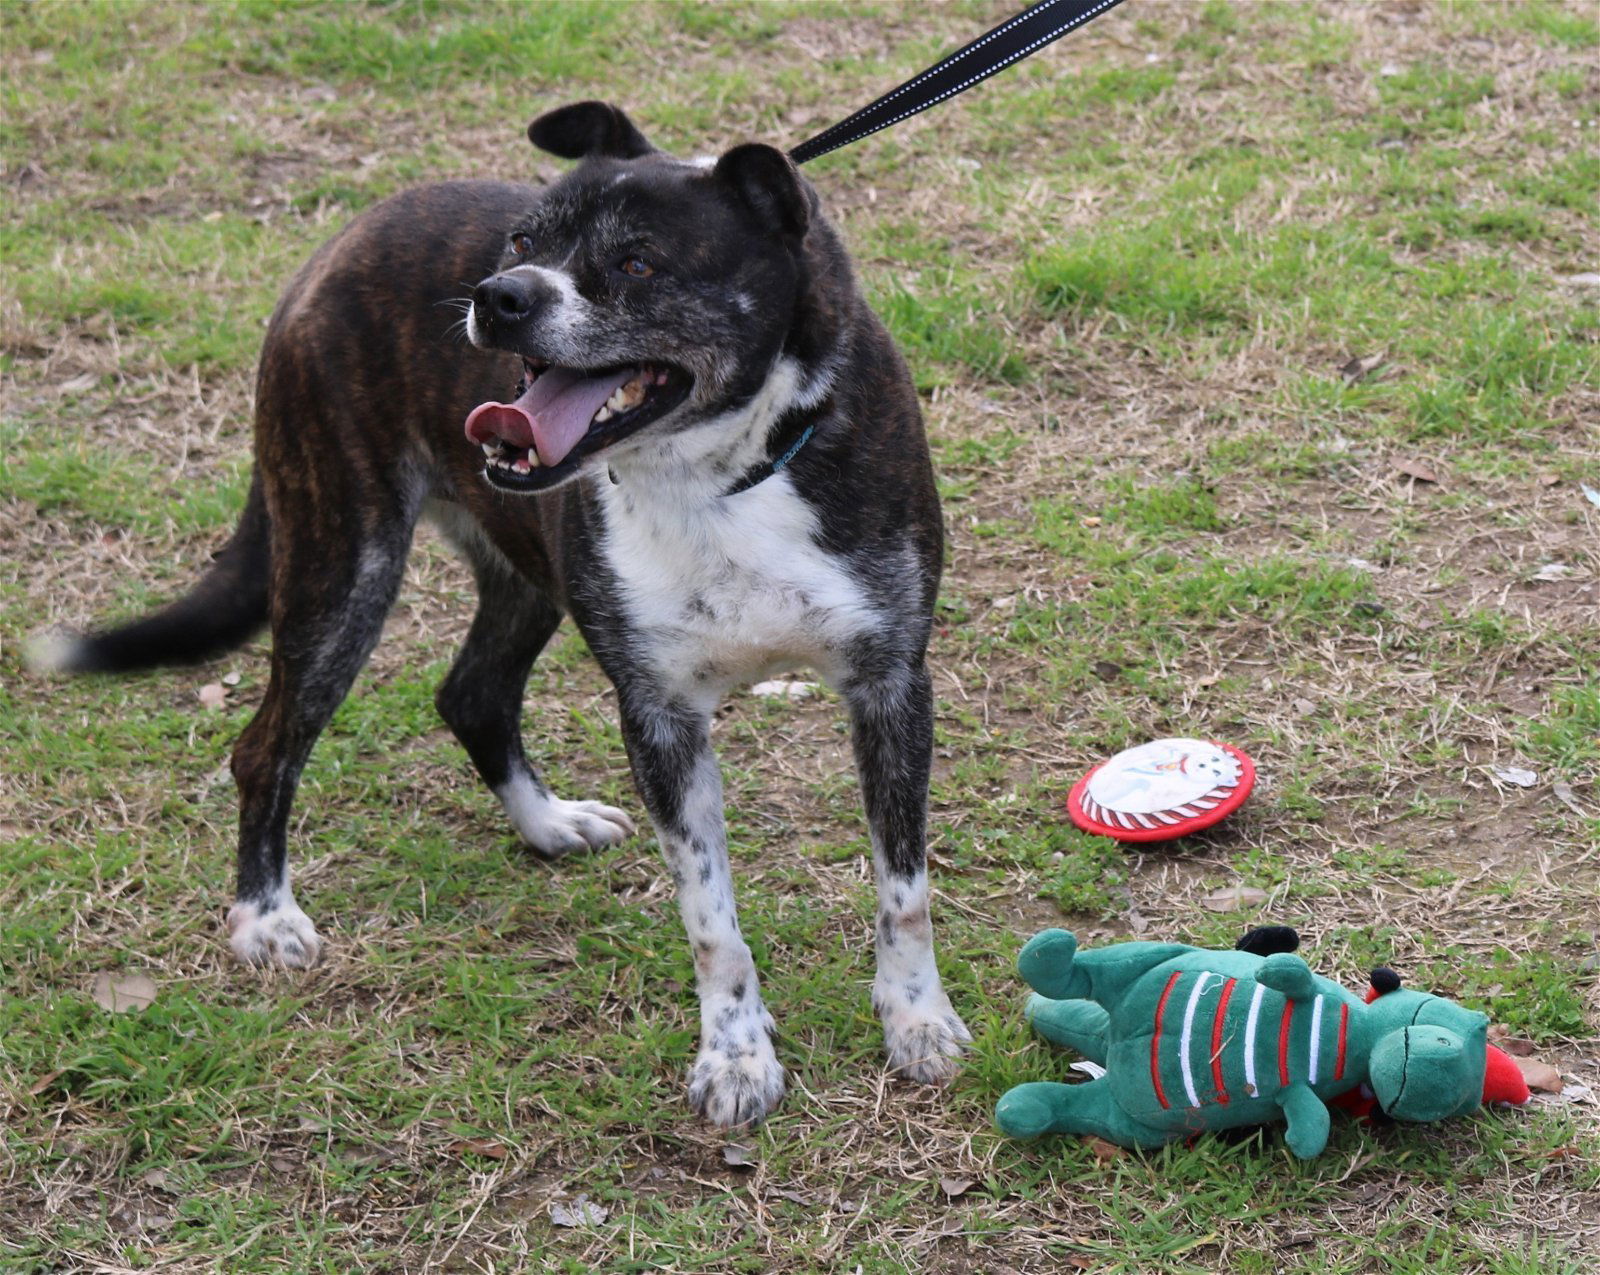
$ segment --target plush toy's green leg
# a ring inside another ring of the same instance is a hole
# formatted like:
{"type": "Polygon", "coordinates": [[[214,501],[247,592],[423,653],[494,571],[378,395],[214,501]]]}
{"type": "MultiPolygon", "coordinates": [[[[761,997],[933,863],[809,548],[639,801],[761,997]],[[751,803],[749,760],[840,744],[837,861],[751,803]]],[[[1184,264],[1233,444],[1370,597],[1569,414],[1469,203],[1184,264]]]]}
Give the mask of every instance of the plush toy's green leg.
{"type": "Polygon", "coordinates": [[[1330,1129],[1330,1118],[1325,1104],[1306,1083],[1299,1082],[1282,1091],[1276,1100],[1287,1118],[1286,1142],[1294,1154],[1303,1159],[1314,1158],[1325,1149],[1330,1129]]]}
{"type": "Polygon", "coordinates": [[[1292,1001],[1308,1001],[1316,995],[1315,977],[1303,959],[1291,953],[1279,953],[1267,957],[1262,963],[1256,974],[1257,981],[1264,986],[1279,992],[1292,1001]]]}
{"type": "Polygon", "coordinates": [[[1088,978],[1074,967],[1078,941],[1072,933],[1059,929],[1047,929],[1037,934],[1026,943],[1018,957],[1018,970],[1025,981],[1039,994],[1051,1000],[1062,1000],[1086,997],[1089,989],[1088,978]]]}
{"type": "Polygon", "coordinates": [[[1024,1013],[1039,1035],[1055,1044],[1069,1048],[1086,1058],[1103,1065],[1107,1058],[1107,1036],[1109,1016],[1106,1010],[1087,1000],[1055,1000],[1036,994],[1029,997],[1024,1013]]]}
{"type": "Polygon", "coordinates": [[[1014,1138],[1029,1139],[1049,1133],[1095,1134],[1125,1147],[1155,1147],[1170,1140],[1171,1134],[1131,1121],[1113,1102],[1108,1079],[1103,1077],[1084,1084],[1067,1085],[1041,1082],[1018,1085],[1003,1095],[996,1107],[995,1122],[1004,1133],[1014,1138]]]}
{"type": "Polygon", "coordinates": [[[1135,941],[1079,953],[1075,936],[1061,929],[1048,929],[1032,937],[1018,956],[1018,972],[1036,992],[1052,1000],[1084,999],[1113,1009],[1128,988],[1154,966],[1193,950],[1186,945],[1135,941]]]}

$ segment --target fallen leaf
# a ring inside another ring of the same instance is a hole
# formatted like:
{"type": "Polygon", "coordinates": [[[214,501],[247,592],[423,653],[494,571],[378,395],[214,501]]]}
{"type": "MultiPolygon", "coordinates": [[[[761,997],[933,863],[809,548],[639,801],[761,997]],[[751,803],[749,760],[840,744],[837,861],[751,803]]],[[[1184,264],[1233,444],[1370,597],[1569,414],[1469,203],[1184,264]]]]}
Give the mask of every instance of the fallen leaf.
{"type": "Polygon", "coordinates": [[[747,1145],[735,1143],[729,1143],[723,1147],[722,1156],[725,1163],[731,1167],[740,1168],[754,1167],[758,1162],[754,1148],[747,1145]]]}
{"type": "Polygon", "coordinates": [[[1435,470],[1419,460],[1407,459],[1394,462],[1394,468],[1397,473],[1417,481],[1435,484],[1439,482],[1438,474],[1435,470]]]}
{"type": "Polygon", "coordinates": [[[1206,689],[1217,684],[1222,679],[1222,674],[1218,673],[1212,673],[1201,677],[1193,683],[1195,689],[1206,689]]]}
{"type": "Polygon", "coordinates": [[[504,1160],[509,1152],[504,1145],[493,1140],[477,1138],[455,1140],[444,1148],[447,1153],[459,1157],[470,1154],[496,1160],[504,1160]]]}
{"type": "Polygon", "coordinates": [[[561,1202],[552,1202],[549,1207],[549,1216],[554,1225],[562,1227],[576,1227],[603,1223],[609,1215],[609,1210],[590,1201],[586,1195],[581,1194],[573,1200],[571,1208],[561,1202]]]}
{"type": "Polygon", "coordinates": [[[30,1096],[39,1096],[53,1086],[56,1081],[64,1074],[66,1068],[59,1068],[48,1073],[32,1086],[28,1091],[30,1096]]]}
{"type": "Polygon", "coordinates": [[[1489,1040],[1495,1047],[1510,1055],[1527,1057],[1533,1054],[1535,1046],[1532,1041],[1511,1035],[1508,1028],[1501,1024],[1492,1024],[1489,1030],[1489,1040]]]}
{"type": "Polygon", "coordinates": [[[1101,517],[1097,516],[1089,516],[1080,520],[1080,526],[1086,529],[1091,529],[1101,526],[1103,521],[1101,517]]]}
{"type": "Polygon", "coordinates": [[[227,694],[226,688],[220,683],[210,683],[200,688],[197,694],[202,706],[209,710],[219,710],[225,705],[227,694]]]}
{"type": "Polygon", "coordinates": [[[95,977],[91,991],[94,1000],[104,1008],[116,1013],[142,1011],[150,1006],[157,997],[157,985],[146,975],[138,972],[119,975],[103,971],[95,977]]]}
{"type": "Polygon", "coordinates": [[[1600,507],[1600,490],[1590,487],[1588,484],[1580,483],[1581,490],[1586,499],[1594,506],[1600,507]]]}
{"type": "Polygon", "coordinates": [[[1089,1146],[1096,1159],[1104,1163],[1108,1163],[1123,1157],[1126,1153],[1123,1148],[1097,1136],[1091,1136],[1087,1140],[1089,1146]]]}
{"type": "Polygon", "coordinates": [[[1204,907],[1215,912],[1230,912],[1264,903],[1268,896],[1266,891],[1256,887],[1237,885],[1216,891],[1204,897],[1201,902],[1204,907]]]}
{"type": "Polygon", "coordinates": [[[1379,67],[1378,76],[1385,78],[1392,78],[1397,77],[1403,74],[1403,69],[1400,65],[1392,63],[1384,63],[1379,67]]]}
{"type": "Polygon", "coordinates": [[[95,387],[99,379],[97,375],[92,373],[83,373],[62,383],[57,387],[58,393],[67,394],[74,394],[81,393],[95,387]]]}
{"type": "Polygon", "coordinates": [[[1512,1056],[1530,1089],[1536,1092],[1555,1094],[1562,1093],[1563,1081],[1557,1069],[1546,1063],[1530,1057],[1512,1056]]]}
{"type": "Polygon", "coordinates": [[[1600,273],[1592,272],[1582,272],[1578,273],[1556,276],[1558,281],[1570,286],[1591,287],[1600,287],[1600,273]]]}
{"type": "Polygon", "coordinates": [[[1505,784],[1521,788],[1531,788],[1537,786],[1538,776],[1536,772],[1518,767],[1491,766],[1490,770],[1493,776],[1501,782],[1505,784]]]}
{"type": "Polygon", "coordinates": [[[1381,351],[1364,357],[1353,357],[1340,367],[1340,372],[1347,385],[1353,385],[1383,366],[1387,359],[1387,351],[1381,351]]]}
{"type": "Polygon", "coordinates": [[[970,1190],[975,1185],[975,1181],[970,1179],[947,1177],[941,1177],[939,1181],[940,1189],[946,1197],[953,1199],[960,1197],[970,1190]]]}
{"type": "Polygon", "coordinates": [[[1560,475],[1552,472],[1545,472],[1539,476],[1538,481],[1541,486],[1546,487],[1550,487],[1555,486],[1561,483],[1562,479],[1560,475]]]}
{"type": "Polygon", "coordinates": [[[239,685],[241,680],[241,674],[236,671],[231,671],[222,677],[221,682],[226,687],[235,687],[239,685]]]}
{"type": "Polygon", "coordinates": [[[809,1193],[788,1189],[779,1189],[771,1193],[776,1196],[803,1206],[810,1206],[816,1203],[815,1197],[809,1193]]]}
{"type": "Polygon", "coordinates": [[[1542,565],[1531,577],[1534,581],[1547,582],[1557,582],[1565,580],[1579,574],[1578,569],[1568,564],[1557,562],[1553,562],[1542,565]]]}
{"type": "Polygon", "coordinates": [[[1554,796],[1572,811],[1580,817],[1589,818],[1589,812],[1578,802],[1571,786],[1563,781],[1553,784],[1551,790],[1554,796]]]}
{"type": "Polygon", "coordinates": [[[1093,665],[1092,670],[1096,676],[1106,683],[1115,680],[1122,672],[1122,666],[1109,660],[1099,660],[1093,665]]]}

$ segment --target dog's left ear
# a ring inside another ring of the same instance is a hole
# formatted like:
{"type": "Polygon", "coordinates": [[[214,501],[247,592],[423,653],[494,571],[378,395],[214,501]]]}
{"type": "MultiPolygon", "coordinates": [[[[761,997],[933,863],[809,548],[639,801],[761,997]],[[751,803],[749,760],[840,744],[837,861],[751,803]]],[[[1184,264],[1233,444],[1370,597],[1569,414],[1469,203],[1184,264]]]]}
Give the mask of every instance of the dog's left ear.
{"type": "Polygon", "coordinates": [[[775,232],[799,237],[805,233],[811,217],[811,199],[794,164],[783,152],[765,144],[751,143],[738,146],[721,157],[713,170],[713,177],[729,186],[755,215],[775,232]]]}
{"type": "Polygon", "coordinates": [[[630,159],[652,153],[655,149],[620,108],[602,101],[583,101],[550,111],[532,121],[527,130],[530,141],[539,148],[566,159],[580,159],[590,156],[630,159]]]}

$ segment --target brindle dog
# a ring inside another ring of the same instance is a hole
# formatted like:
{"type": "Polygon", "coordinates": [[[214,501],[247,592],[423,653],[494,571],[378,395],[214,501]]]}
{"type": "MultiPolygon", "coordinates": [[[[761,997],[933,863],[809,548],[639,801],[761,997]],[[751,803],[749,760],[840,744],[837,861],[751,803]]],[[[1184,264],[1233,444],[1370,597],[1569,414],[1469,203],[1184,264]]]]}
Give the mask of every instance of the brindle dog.
{"type": "Polygon", "coordinates": [[[798,664],[814,667],[847,701],[878,882],[876,1005],[893,1069],[920,1082],[947,1079],[968,1035],[942,989],[933,954],[924,841],[934,704],[924,657],[941,565],[942,523],[917,399],[900,356],[859,293],[848,259],[812,188],[779,150],[744,144],[715,160],[685,162],[656,151],[617,107],[588,101],[551,112],[529,126],[535,144],[581,163],[548,188],[466,181],[414,189],[367,211],[313,257],[292,282],[271,319],[257,379],[254,478],[237,532],[194,591],[148,618],[90,636],[52,640],[39,662],[68,671],[118,671],[215,657],[269,623],[273,640],[269,686],[232,756],[240,803],[237,897],[227,917],[233,951],[244,961],[304,967],[317,959],[322,941],[290,892],[285,833],[298,778],[314,743],[370,653],[396,595],[418,517],[429,513],[473,567],[481,600],[465,643],[436,697],[439,710],[529,846],[544,857],[618,842],[633,826],[619,809],[553,796],[527,760],[519,727],[524,686],[537,653],[569,614],[614,685],[632,771],[676,884],[697,972],[703,1030],[688,1089],[692,1106],[720,1125],[760,1120],[781,1098],[784,1077],[733,897],[710,714],[732,687],[798,664]],[[465,281],[478,280],[462,343],[450,305],[465,281]]]}

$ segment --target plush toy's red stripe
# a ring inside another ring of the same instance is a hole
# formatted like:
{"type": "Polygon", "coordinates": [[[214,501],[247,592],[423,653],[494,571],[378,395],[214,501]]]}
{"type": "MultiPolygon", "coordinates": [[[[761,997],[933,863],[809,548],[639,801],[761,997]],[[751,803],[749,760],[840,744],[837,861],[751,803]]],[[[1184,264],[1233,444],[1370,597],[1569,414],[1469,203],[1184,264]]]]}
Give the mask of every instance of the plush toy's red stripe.
{"type": "Polygon", "coordinates": [[[1224,1081],[1221,1057],[1224,1019],[1228,1003],[1236,983],[1235,979],[1229,977],[1223,986],[1214,1015],[1211,1039],[1211,1055],[1212,1071],[1217,1102],[1224,1105],[1228,1104],[1229,1100],[1224,1081]]]}
{"type": "Polygon", "coordinates": [[[1336,1068],[1334,1075],[1334,1081],[1342,1079],[1346,1062],[1347,1032],[1349,1013],[1348,1003],[1341,1003],[1341,1012],[1337,1045],[1336,1068]]]}
{"type": "Polygon", "coordinates": [[[1174,971],[1169,978],[1158,1001],[1154,1021],[1154,1029],[1151,1045],[1151,1068],[1152,1082],[1155,1094],[1162,1108],[1167,1109],[1170,1105],[1165,1095],[1160,1076],[1160,1046],[1162,1039],[1162,1019],[1171,992],[1181,975],[1181,971],[1174,971]]]}
{"type": "Polygon", "coordinates": [[[1288,1049],[1295,1002],[1288,1000],[1285,1005],[1281,1021],[1279,1040],[1279,1068],[1280,1084],[1284,1087],[1289,1086],[1288,1049]]]}

